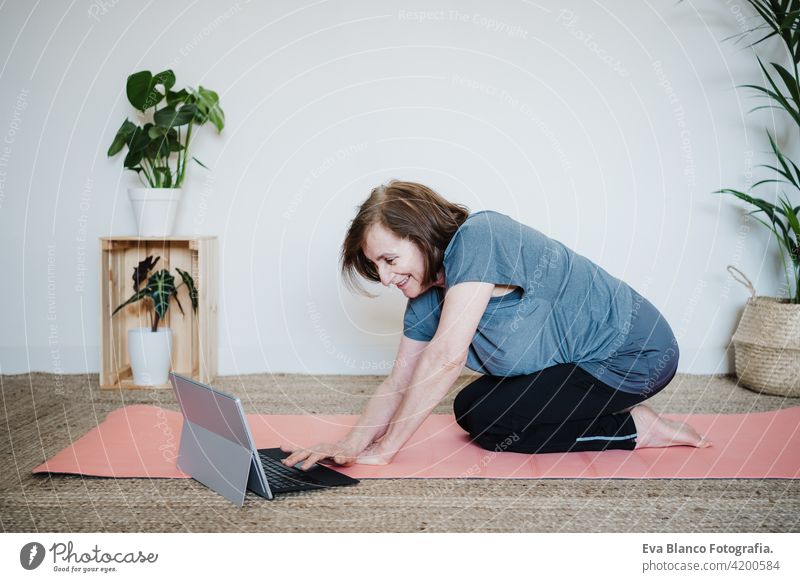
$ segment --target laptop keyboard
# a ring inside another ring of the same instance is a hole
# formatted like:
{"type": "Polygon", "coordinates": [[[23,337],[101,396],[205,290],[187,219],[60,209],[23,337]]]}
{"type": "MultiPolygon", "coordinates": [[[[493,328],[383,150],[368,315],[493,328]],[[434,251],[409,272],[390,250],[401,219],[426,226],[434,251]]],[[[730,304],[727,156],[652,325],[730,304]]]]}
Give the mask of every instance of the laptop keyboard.
{"type": "Polygon", "coordinates": [[[320,481],[311,476],[303,470],[293,467],[287,467],[282,462],[263,453],[258,453],[267,478],[271,488],[281,488],[296,487],[299,485],[322,485],[320,481]]]}

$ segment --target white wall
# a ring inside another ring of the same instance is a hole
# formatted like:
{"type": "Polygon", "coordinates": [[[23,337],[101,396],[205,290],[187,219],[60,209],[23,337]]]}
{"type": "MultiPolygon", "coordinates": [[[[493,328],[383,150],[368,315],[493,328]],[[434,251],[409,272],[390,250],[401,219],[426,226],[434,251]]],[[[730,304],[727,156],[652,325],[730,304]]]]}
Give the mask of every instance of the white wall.
{"type": "Polygon", "coordinates": [[[178,233],[218,235],[221,243],[220,373],[289,372],[358,374],[388,371],[400,337],[405,300],[395,289],[374,288],[382,295],[375,301],[348,293],[338,277],[338,248],[349,220],[372,187],[393,177],[423,182],[471,208],[500,210],[561,240],[645,294],[668,318],[682,346],[681,372],[708,373],[732,370],[726,348],[747,293],[726,274],[725,265],[735,263],[751,276],[762,294],[778,294],[783,278],[774,241],[731,200],[710,194],[720,187],[745,187],[754,180],[754,165],[765,162],[767,113],[745,115],[757,102],[735,85],[758,80],[756,60],[745,44],[722,40],[745,29],[743,1],[647,2],[605,1],[409,2],[369,1],[241,2],[74,2],[7,0],[0,8],[0,229],[2,248],[0,372],[98,372],[98,236],[133,234],[135,227],[125,188],[137,179],[104,153],[124,117],[135,115],[123,92],[128,73],[173,67],[180,86],[201,84],[219,91],[228,122],[221,136],[206,128],[197,137],[194,154],[214,170],[192,167],[177,225],[178,233]]]}

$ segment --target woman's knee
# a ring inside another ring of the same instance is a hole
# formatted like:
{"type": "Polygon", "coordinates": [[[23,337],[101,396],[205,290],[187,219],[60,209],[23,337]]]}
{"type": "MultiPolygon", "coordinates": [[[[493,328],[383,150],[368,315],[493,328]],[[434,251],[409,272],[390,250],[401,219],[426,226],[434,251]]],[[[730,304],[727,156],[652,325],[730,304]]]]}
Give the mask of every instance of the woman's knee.
{"type": "Polygon", "coordinates": [[[481,399],[486,397],[492,386],[492,379],[487,376],[483,376],[463,388],[456,396],[453,403],[453,408],[456,421],[464,430],[470,433],[480,430],[479,422],[480,412],[480,403],[481,399]]]}
{"type": "Polygon", "coordinates": [[[473,407],[475,399],[470,392],[468,386],[460,391],[456,396],[453,403],[454,414],[457,422],[461,428],[468,432],[471,432],[470,425],[470,415],[473,411],[473,407]]]}

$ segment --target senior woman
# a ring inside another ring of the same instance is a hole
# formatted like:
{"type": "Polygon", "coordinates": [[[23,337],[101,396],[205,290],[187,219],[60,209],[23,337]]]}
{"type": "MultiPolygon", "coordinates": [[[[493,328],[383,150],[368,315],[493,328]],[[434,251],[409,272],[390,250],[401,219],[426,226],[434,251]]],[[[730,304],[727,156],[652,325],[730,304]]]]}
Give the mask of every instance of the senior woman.
{"type": "Polygon", "coordinates": [[[486,211],[471,213],[463,206],[449,202],[425,185],[394,181],[374,189],[351,223],[342,246],[341,267],[346,280],[362,291],[357,277],[397,287],[408,299],[404,317],[404,329],[393,369],[369,401],[359,421],[341,441],[304,448],[282,447],[291,453],[283,462],[306,469],[325,458],[339,464],[388,464],[436,406],[446,396],[465,366],[484,375],[461,390],[454,400],[455,418],[475,443],[486,449],[531,453],[633,449],[679,445],[702,447],[711,445],[689,426],[662,418],[642,403],[666,387],[676,373],[679,356],[678,344],[668,323],[651,303],[625,283],[561,243],[501,213],[486,211]]]}

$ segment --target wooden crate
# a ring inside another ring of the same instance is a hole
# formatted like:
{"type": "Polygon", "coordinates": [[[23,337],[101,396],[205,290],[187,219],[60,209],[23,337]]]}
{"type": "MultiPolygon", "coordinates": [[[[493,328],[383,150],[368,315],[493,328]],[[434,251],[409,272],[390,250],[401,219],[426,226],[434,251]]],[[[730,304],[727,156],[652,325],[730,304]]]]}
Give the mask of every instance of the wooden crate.
{"type": "Polygon", "coordinates": [[[174,237],[165,238],[121,237],[101,237],[101,302],[100,387],[111,389],[172,389],[169,383],[156,386],[136,386],[133,382],[127,346],[127,332],[130,328],[151,326],[152,301],[143,300],[126,307],[112,317],[112,311],[134,294],[132,277],[135,267],[148,256],[161,257],[151,273],[165,268],[175,277],[176,287],[181,281],[175,267],[190,273],[198,290],[198,311],[194,314],[186,285],[180,287],[178,297],[186,315],[182,315],[174,299],[170,300],[170,308],[159,326],[169,326],[173,331],[172,371],[188,376],[205,383],[212,382],[217,372],[217,237],[174,237]]]}

